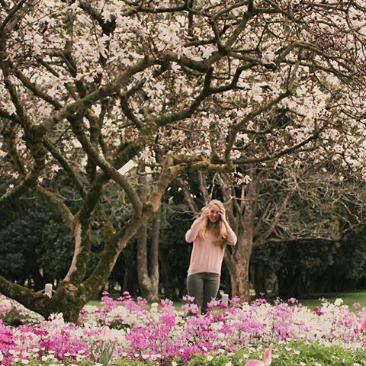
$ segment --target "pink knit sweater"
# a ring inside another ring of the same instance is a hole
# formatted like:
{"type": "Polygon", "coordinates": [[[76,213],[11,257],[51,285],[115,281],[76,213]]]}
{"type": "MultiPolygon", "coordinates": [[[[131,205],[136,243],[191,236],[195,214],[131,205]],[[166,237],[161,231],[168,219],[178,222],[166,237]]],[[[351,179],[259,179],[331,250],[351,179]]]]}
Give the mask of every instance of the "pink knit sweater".
{"type": "MultiPolygon", "coordinates": [[[[199,217],[193,223],[191,227],[186,233],[185,238],[188,243],[193,242],[193,249],[191,254],[190,265],[188,271],[188,276],[196,273],[205,272],[221,274],[221,267],[225,249],[219,246],[214,244],[214,237],[210,232],[206,232],[205,236],[202,240],[198,235],[202,221],[199,217]]],[[[227,233],[227,244],[231,245],[235,245],[237,241],[237,237],[236,235],[229,225],[226,225],[227,233]]]]}

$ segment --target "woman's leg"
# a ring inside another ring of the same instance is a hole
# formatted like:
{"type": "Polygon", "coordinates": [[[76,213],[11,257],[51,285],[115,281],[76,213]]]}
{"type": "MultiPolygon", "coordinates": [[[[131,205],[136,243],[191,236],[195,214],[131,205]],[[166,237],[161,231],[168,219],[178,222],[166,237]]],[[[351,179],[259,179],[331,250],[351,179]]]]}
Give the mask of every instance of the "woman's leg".
{"type": "Polygon", "coordinates": [[[202,305],[204,284],[203,275],[204,274],[199,273],[197,274],[189,275],[187,278],[187,289],[188,295],[193,297],[195,298],[195,302],[197,305],[199,309],[200,309],[202,305]]]}
{"type": "Polygon", "coordinates": [[[203,296],[202,307],[202,314],[208,313],[207,312],[207,304],[217,297],[217,295],[220,285],[220,275],[215,273],[205,273],[204,278],[203,296]]]}

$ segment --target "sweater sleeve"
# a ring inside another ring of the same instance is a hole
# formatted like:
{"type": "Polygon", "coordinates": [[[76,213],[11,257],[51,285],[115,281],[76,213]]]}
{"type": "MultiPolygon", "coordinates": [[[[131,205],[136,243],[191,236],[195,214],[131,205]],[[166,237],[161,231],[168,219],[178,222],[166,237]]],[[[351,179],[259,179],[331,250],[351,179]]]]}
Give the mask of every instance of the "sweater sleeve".
{"type": "Polygon", "coordinates": [[[186,242],[190,243],[194,241],[196,238],[199,232],[201,226],[202,220],[199,218],[197,218],[193,223],[190,229],[186,232],[185,237],[186,242]]]}
{"type": "Polygon", "coordinates": [[[234,231],[233,231],[229,225],[226,225],[227,233],[227,238],[226,238],[228,246],[229,245],[236,245],[237,241],[237,236],[234,231]]]}

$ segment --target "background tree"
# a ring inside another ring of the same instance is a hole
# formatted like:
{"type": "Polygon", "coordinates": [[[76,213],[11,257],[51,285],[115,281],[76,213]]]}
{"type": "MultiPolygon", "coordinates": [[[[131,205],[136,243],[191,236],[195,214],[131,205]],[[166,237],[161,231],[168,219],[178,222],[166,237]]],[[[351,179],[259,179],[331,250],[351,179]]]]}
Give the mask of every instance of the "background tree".
{"type": "MultiPolygon", "coordinates": [[[[239,171],[234,174],[215,174],[211,177],[201,176],[200,192],[197,196],[201,206],[213,197],[220,198],[224,201],[228,216],[238,235],[238,241],[236,247],[226,250],[225,261],[230,276],[231,294],[250,301],[250,274],[257,296],[267,294],[267,280],[276,273],[277,290],[280,296],[298,296],[331,286],[324,281],[330,280],[330,267],[333,271],[337,266],[336,262],[343,262],[341,253],[347,244],[350,233],[361,230],[363,220],[364,208],[363,181],[353,174],[326,160],[315,165],[310,162],[303,161],[301,165],[296,165],[293,158],[289,157],[273,164],[267,163],[263,166],[253,166],[246,171],[239,171]],[[253,261],[251,261],[252,250],[271,243],[279,243],[278,248],[274,245],[268,250],[257,250],[253,261]]],[[[189,191],[189,182],[180,181],[190,207],[197,212],[194,206],[194,187],[189,191]]],[[[360,267],[360,275],[362,278],[363,256],[357,256],[360,267]]],[[[350,274],[345,275],[345,269],[340,271],[346,278],[351,278],[350,274]]],[[[348,249],[353,252],[356,248],[352,245],[348,249]]],[[[349,264],[349,268],[355,269],[355,265],[349,264]]]]}

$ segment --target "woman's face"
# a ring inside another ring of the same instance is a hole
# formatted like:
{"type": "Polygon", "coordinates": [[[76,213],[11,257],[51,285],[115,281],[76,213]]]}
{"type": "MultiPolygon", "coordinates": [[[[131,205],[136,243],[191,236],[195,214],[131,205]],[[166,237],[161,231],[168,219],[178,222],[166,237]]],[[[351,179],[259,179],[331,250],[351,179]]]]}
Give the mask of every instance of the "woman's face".
{"type": "Polygon", "coordinates": [[[215,204],[213,204],[210,208],[209,206],[210,211],[208,215],[208,219],[211,223],[215,223],[220,220],[220,216],[219,211],[220,213],[220,207],[215,204]]]}

